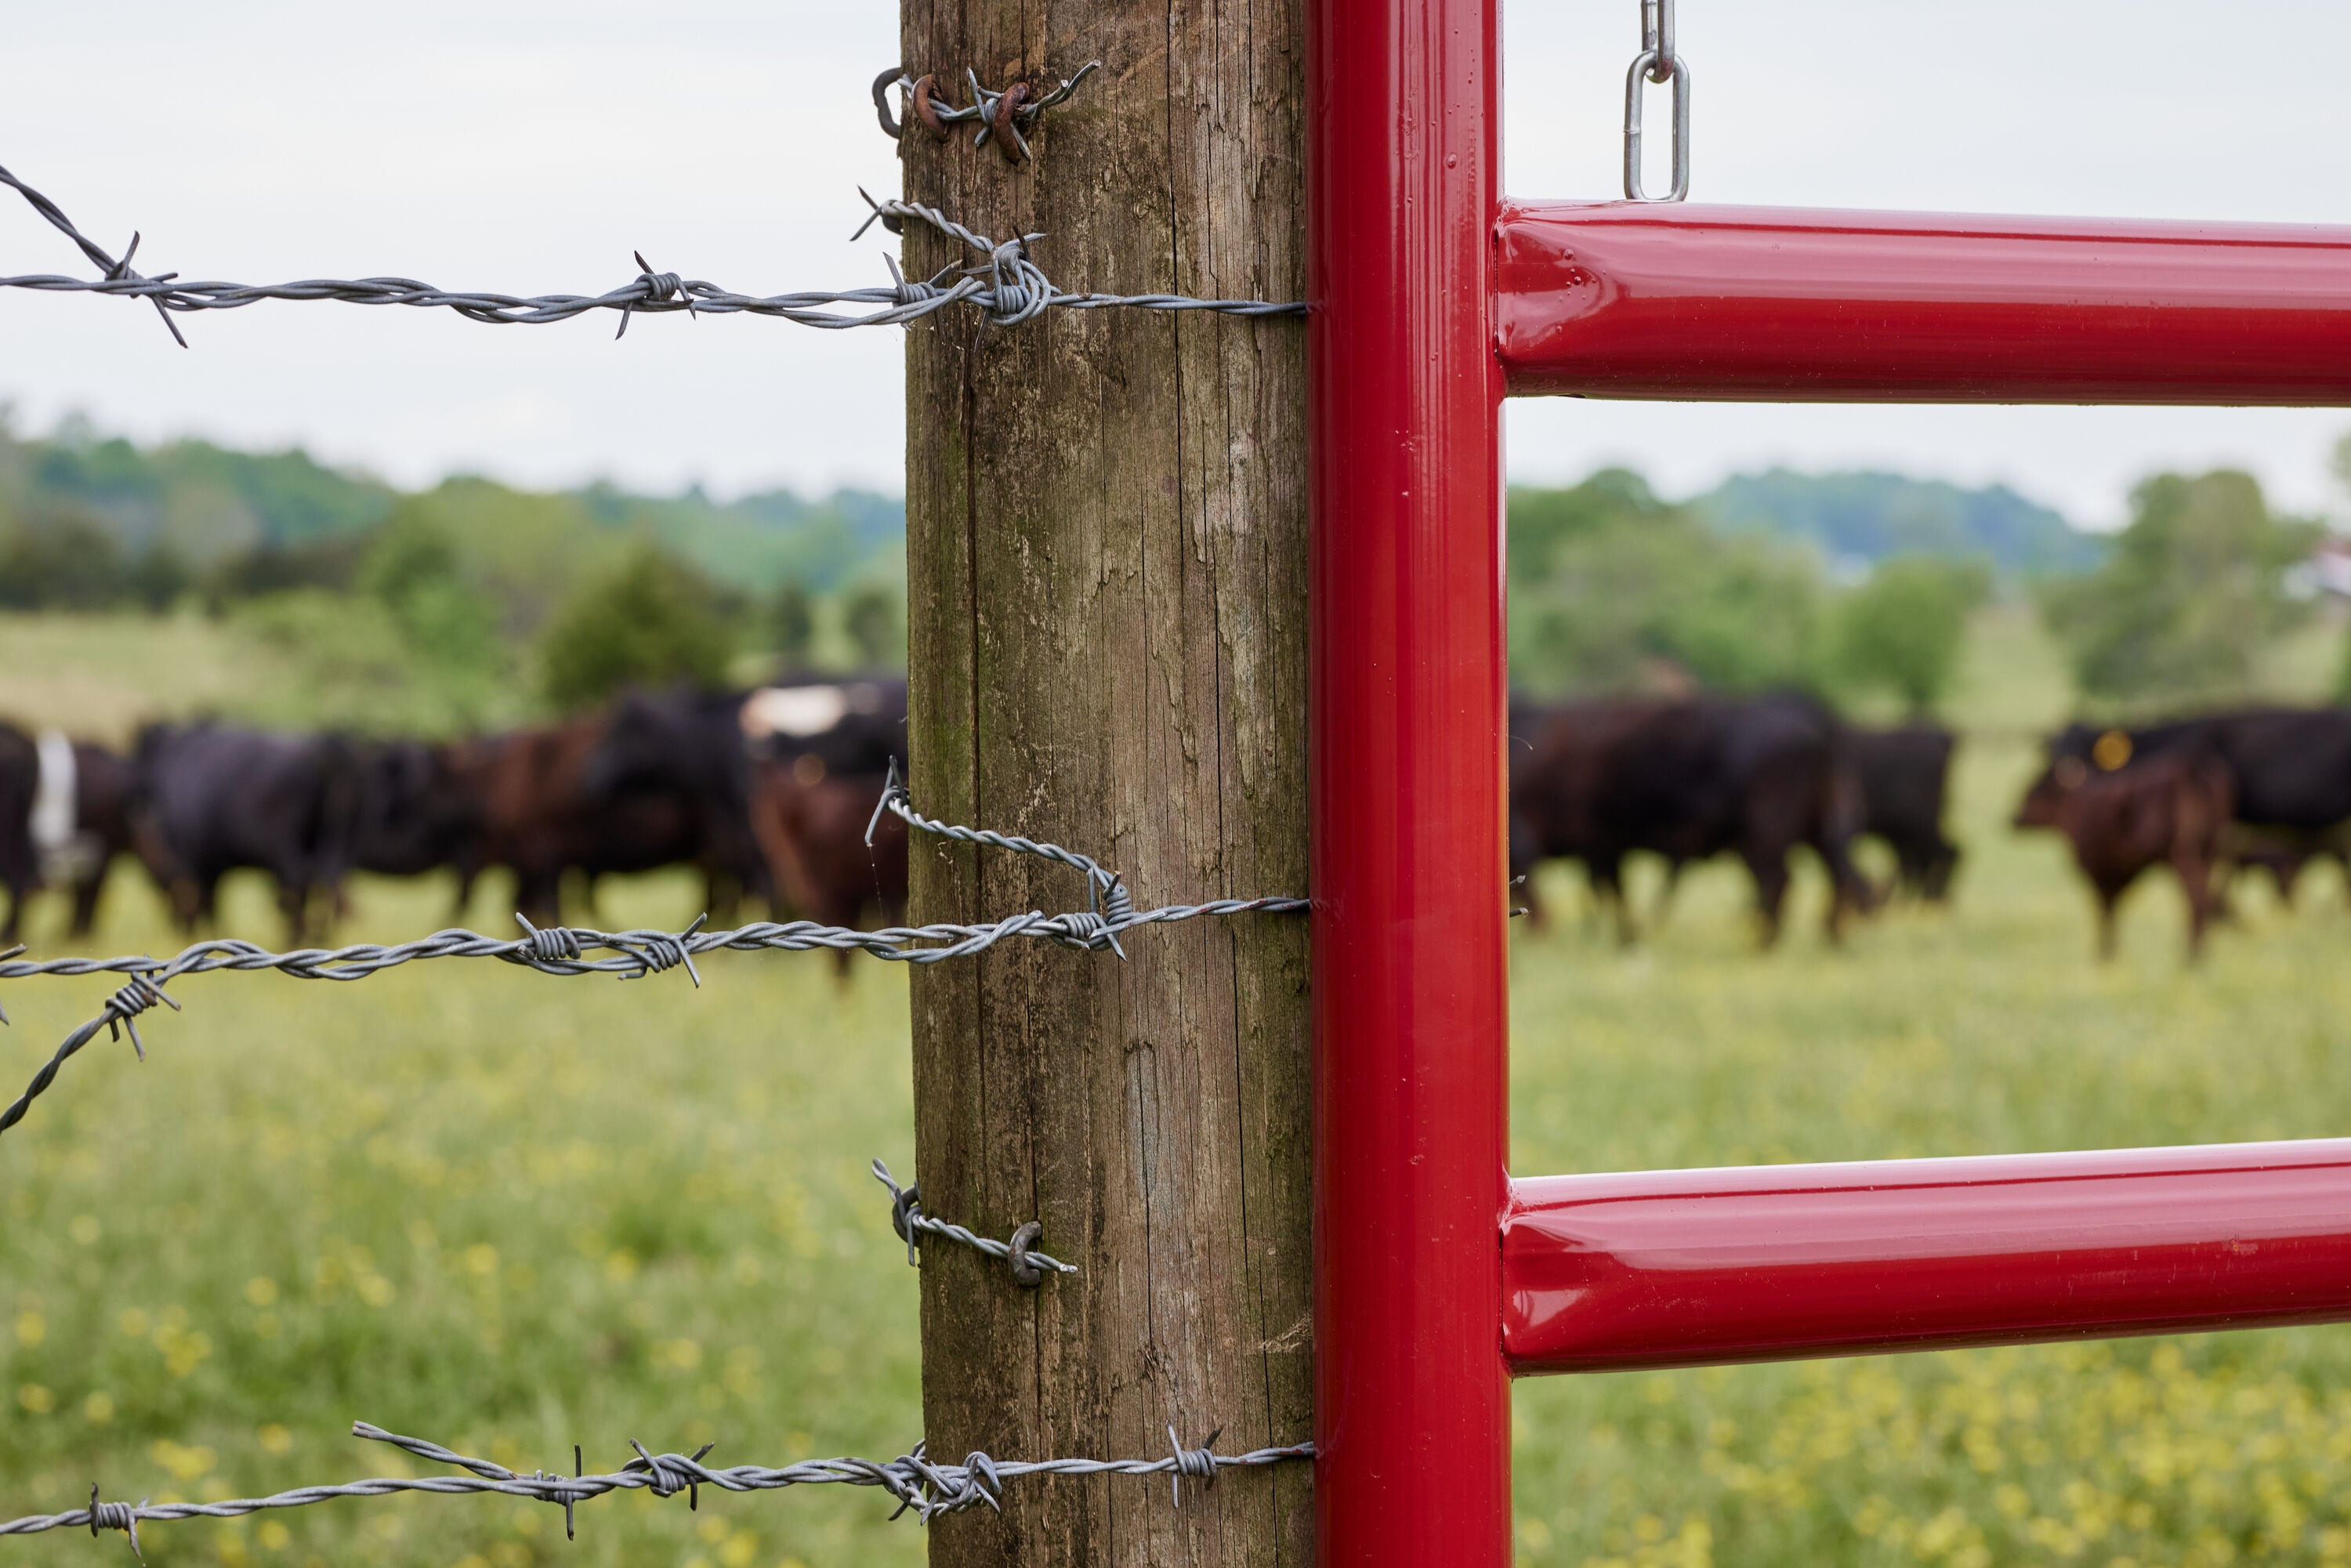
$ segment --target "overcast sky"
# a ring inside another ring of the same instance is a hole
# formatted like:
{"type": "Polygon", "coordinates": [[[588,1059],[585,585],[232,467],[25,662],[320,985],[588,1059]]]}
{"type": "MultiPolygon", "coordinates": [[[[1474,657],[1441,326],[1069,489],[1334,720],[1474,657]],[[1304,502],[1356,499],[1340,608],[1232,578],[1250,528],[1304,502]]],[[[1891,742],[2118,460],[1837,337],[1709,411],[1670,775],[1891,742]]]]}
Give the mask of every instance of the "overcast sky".
{"type": "MultiPolygon", "coordinates": [[[[750,293],[869,284],[882,276],[878,246],[846,242],[862,210],[854,186],[895,190],[894,151],[872,123],[864,84],[895,55],[895,8],[872,0],[674,0],[658,7],[596,0],[410,0],[390,23],[381,7],[272,0],[11,8],[0,158],[111,247],[142,228],[141,267],[249,282],[389,273],[511,293],[598,292],[633,275],[628,253],[750,293]]],[[[1694,195],[1704,201],[2351,223],[2351,122],[2335,76],[2351,46],[2351,6],[2309,0],[1975,0],[1965,5],[1823,0],[1680,0],[1680,43],[1697,78],[1694,195]]],[[[237,444],[299,444],[411,484],[462,469],[540,485],[610,476],[640,487],[900,486],[903,398],[896,332],[819,333],[774,321],[643,319],[617,345],[603,324],[491,329],[438,313],[275,304],[182,320],[196,350],[176,350],[151,311],[100,298],[0,297],[0,395],[37,431],[72,409],[141,438],[194,433],[237,444]]],[[[2247,465],[2292,506],[2331,505],[2324,454],[2351,412],[1695,406],[1552,400],[1514,403],[1509,430],[1513,476],[1549,481],[1624,460],[1681,494],[1747,467],[1882,465],[1970,482],[2006,480],[2094,525],[2119,521],[2128,484],[2156,465],[2247,465]]],[[[1614,194],[1623,71],[1637,44],[1637,0],[1550,0],[1507,11],[1507,188],[1530,196],[1614,194]]],[[[16,203],[0,205],[0,273],[79,270],[70,245],[16,203]]]]}

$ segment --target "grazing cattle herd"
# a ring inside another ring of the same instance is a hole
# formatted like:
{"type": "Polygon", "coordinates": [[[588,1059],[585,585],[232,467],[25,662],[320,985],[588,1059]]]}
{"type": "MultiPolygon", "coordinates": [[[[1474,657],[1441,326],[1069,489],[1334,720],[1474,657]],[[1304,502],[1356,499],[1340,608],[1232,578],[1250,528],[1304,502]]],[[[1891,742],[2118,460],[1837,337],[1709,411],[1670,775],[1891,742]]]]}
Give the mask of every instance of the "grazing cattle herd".
{"type": "Polygon", "coordinates": [[[37,737],[0,721],[0,880],[9,896],[0,943],[16,941],[26,896],[46,886],[71,889],[74,936],[89,933],[106,871],[118,854],[134,855],[162,892],[177,922],[191,934],[214,925],[220,882],[232,871],[256,869],[270,878],[290,944],[324,940],[345,908],[345,878],[354,871],[400,876],[454,871],[461,913],[480,873],[496,867],[513,874],[517,909],[538,925],[561,924],[567,897],[591,911],[598,876],[687,864],[702,873],[713,919],[731,920],[745,896],[831,924],[852,925],[872,911],[893,922],[903,914],[907,873],[904,823],[885,815],[868,847],[865,829],[893,759],[904,763],[905,683],[876,678],[776,685],[748,693],[635,692],[590,717],[444,743],[276,733],[213,721],[146,725],[126,756],[50,731],[37,737]]]}
{"type": "MultiPolygon", "coordinates": [[[[1622,874],[1627,852],[1646,850],[1666,860],[1667,897],[1684,864],[1728,852],[1742,861],[1754,883],[1762,943],[1778,938],[1792,852],[1803,847],[1820,862],[1832,887],[1826,930],[1834,940],[1850,913],[1871,910],[1898,894],[1945,902],[1961,853],[1943,827],[1955,736],[1930,724],[1879,730],[1845,723],[1807,698],[1776,695],[1745,699],[1714,696],[1513,704],[1510,716],[1510,868],[1534,921],[1543,915],[1529,877],[1541,860],[1570,857],[1584,863],[1597,907],[1613,912],[1622,941],[1637,936],[1622,874]],[[1865,836],[1879,839],[1894,857],[1894,876],[1881,887],[1855,870],[1852,847],[1865,836]]],[[[2044,763],[2014,814],[2014,826],[2058,831],[2097,901],[2099,953],[2113,955],[2116,901],[2145,871],[2169,866],[2189,905],[2189,955],[2200,954],[2207,925],[2228,913],[2227,884],[2241,870],[2265,873],[2290,904],[2297,876],[2316,857],[2334,857],[2351,877],[2351,709],[2265,707],[2217,713],[2137,727],[2070,727],[2046,740],[2044,763]]]]}
{"type": "MultiPolygon", "coordinates": [[[[47,886],[70,894],[72,936],[90,933],[110,866],[126,854],[143,865],[188,933],[213,926],[223,877],[246,868],[266,874],[292,944],[323,940],[344,912],[346,877],[454,872],[460,915],[483,872],[510,873],[517,912],[540,925],[562,923],[567,903],[591,915],[598,877],[683,865],[699,872],[711,919],[729,925],[745,901],[836,926],[904,918],[908,870],[904,823],[873,810],[893,763],[904,764],[907,686],[896,678],[792,681],[739,693],[635,690],[590,716],[444,743],[275,733],[215,721],[148,724],[126,755],[50,730],[37,736],[0,721],[0,881],[9,897],[0,944],[16,941],[26,896],[47,886]]],[[[1778,941],[1795,853],[1807,851],[1827,877],[1827,937],[1896,897],[1946,902],[1961,853],[1944,829],[1956,737],[1930,723],[1876,729],[1847,723],[1810,697],[1787,695],[1512,702],[1509,782],[1510,872],[1535,924],[1545,917],[1531,875],[1545,860],[1575,859],[1625,943],[1641,931],[1625,885],[1628,857],[1646,852],[1665,862],[1666,887],[1645,923],[1660,921],[1684,866],[1729,854],[1750,873],[1762,945],[1778,941]],[[1862,839],[1881,841],[1892,873],[1874,883],[1854,858],[1862,839]]],[[[2285,902],[2313,859],[2333,857],[2351,878],[2351,709],[2259,707],[2123,728],[2074,725],[2052,737],[2012,822],[2061,834],[2097,904],[2099,953],[2113,954],[2116,901],[2148,869],[2169,867],[2187,900],[2191,958],[2241,872],[2268,875],[2285,902]]]]}

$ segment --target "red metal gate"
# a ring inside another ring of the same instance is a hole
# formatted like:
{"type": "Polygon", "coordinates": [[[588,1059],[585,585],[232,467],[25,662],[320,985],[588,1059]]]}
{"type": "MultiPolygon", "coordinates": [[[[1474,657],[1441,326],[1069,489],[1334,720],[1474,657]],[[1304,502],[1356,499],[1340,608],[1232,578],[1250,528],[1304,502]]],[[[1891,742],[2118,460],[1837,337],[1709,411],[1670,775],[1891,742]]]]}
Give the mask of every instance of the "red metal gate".
{"type": "Polygon", "coordinates": [[[1508,1386],[1510,1375],[2351,1319],[2351,1141],[1511,1180],[1506,1162],[1505,754],[1499,399],[1510,393],[1791,401],[2351,404],[2351,230],[1504,201],[1499,192],[1497,0],[1313,0],[1308,62],[1314,540],[1312,703],[1318,1514],[1325,1563],[1500,1568],[1511,1561],[1508,1386]]]}

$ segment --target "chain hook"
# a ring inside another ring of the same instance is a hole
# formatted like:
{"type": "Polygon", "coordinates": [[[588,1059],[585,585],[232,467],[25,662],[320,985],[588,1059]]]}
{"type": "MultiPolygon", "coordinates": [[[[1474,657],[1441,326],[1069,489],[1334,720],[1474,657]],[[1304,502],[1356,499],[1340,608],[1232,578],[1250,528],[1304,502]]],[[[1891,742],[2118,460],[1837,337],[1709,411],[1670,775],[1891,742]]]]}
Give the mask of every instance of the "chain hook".
{"type": "Polygon", "coordinates": [[[1635,203],[1680,202],[1687,197],[1689,183],[1691,71],[1675,49],[1674,0],[1642,0],[1643,47],[1627,73],[1624,129],[1624,188],[1625,199],[1635,203]],[[1663,85],[1670,81],[1672,95],[1672,185],[1668,194],[1655,198],[1646,193],[1643,172],[1645,83],[1663,85]]]}

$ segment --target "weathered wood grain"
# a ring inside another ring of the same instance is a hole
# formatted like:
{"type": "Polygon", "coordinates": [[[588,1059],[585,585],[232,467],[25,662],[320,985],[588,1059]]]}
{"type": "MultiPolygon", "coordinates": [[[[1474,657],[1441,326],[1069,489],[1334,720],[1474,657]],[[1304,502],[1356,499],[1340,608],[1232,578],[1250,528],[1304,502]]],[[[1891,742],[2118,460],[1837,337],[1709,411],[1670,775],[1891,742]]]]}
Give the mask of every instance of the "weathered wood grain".
{"type": "MultiPolygon", "coordinates": [[[[1062,313],[1008,332],[946,314],[909,331],[907,391],[912,783],[926,811],[1072,845],[1123,873],[1140,904],[1305,890],[1306,566],[1303,326],[1122,311],[1062,313]]],[[[1025,944],[913,978],[918,1170],[927,1208],[998,1236],[1038,1216],[1047,1249],[1084,1270],[1029,1293],[976,1253],[933,1248],[922,1273],[925,1433],[937,1454],[1155,1456],[1172,1423],[1188,1444],[1222,1427],[1225,1449],[1299,1441],[1311,1435],[1306,922],[1261,915],[1140,932],[1126,961],[1025,944]]],[[[1036,259],[1063,288],[1296,299],[1303,297],[1302,22],[1297,0],[1218,5],[905,3],[904,64],[958,78],[969,64],[993,87],[1102,59],[1105,68],[1040,127],[1029,166],[908,128],[905,193],[995,237],[1042,230],[1036,259]]],[[[997,1516],[975,1511],[933,1526],[934,1563],[1308,1564],[1311,1554],[1310,1471],[1303,1465],[1233,1474],[1173,1510],[1165,1484],[1117,1479],[1025,1484],[997,1516]]],[[[918,843],[913,875],[915,916],[960,919],[1081,904],[1079,876],[1028,859],[918,843]]],[[[935,235],[908,235],[912,277],[956,259],[935,235]]]]}

